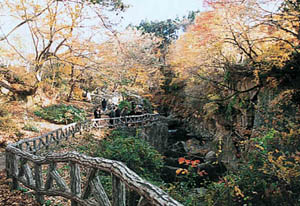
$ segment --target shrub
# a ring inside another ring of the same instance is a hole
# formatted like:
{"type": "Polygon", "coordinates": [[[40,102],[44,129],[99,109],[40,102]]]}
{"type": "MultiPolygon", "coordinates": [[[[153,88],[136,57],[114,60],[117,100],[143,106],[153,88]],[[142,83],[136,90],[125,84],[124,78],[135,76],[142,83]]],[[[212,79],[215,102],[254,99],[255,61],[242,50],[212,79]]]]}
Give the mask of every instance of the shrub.
{"type": "Polygon", "coordinates": [[[150,101],[147,99],[143,99],[143,105],[144,109],[148,112],[146,113],[152,113],[153,109],[153,108],[150,101]]]}
{"type": "Polygon", "coordinates": [[[265,136],[251,140],[250,144],[252,148],[250,152],[246,155],[247,159],[235,173],[231,173],[224,177],[220,182],[210,184],[208,188],[209,190],[206,196],[206,198],[208,205],[247,205],[252,206],[277,205],[281,206],[288,205],[300,205],[300,159],[298,150],[295,150],[296,147],[294,139],[298,139],[300,131],[292,130],[289,133],[283,134],[273,129],[271,129],[265,136]],[[294,147],[289,146],[294,145],[294,147]]]}
{"type": "Polygon", "coordinates": [[[119,107],[121,110],[126,107],[127,107],[130,112],[132,110],[131,105],[132,104],[128,101],[124,100],[119,103],[119,107]]]}
{"type": "Polygon", "coordinates": [[[25,124],[23,128],[21,129],[28,131],[30,131],[38,133],[39,131],[39,129],[33,125],[29,124],[25,124]]]}
{"type": "Polygon", "coordinates": [[[60,104],[58,105],[54,105],[42,108],[34,112],[35,114],[36,115],[44,119],[54,123],[63,124],[67,124],[84,120],[86,118],[86,114],[85,111],[75,107],[71,105],[60,104]]]}
{"type": "MultiPolygon", "coordinates": [[[[184,178],[172,183],[163,184],[162,189],[165,191],[173,198],[182,203],[183,205],[188,206],[193,206],[197,205],[198,206],[202,206],[204,202],[204,194],[206,189],[202,187],[197,186],[195,183],[193,175],[188,175],[184,178]],[[204,192],[197,192],[197,190],[201,190],[204,192]]],[[[193,172],[190,169],[189,172],[193,172]]]]}
{"type": "Polygon", "coordinates": [[[102,141],[94,155],[97,156],[119,161],[124,162],[128,167],[134,171],[139,175],[149,181],[161,181],[160,174],[163,164],[162,156],[152,147],[148,143],[141,139],[136,138],[132,136],[127,136],[128,134],[121,132],[115,132],[111,138],[108,138],[102,141]]]}

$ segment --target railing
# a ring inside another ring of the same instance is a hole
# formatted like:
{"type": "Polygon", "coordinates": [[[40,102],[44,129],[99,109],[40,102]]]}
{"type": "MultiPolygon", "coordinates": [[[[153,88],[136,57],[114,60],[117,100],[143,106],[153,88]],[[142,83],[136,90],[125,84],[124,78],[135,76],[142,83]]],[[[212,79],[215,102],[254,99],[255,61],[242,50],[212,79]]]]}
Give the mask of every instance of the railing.
{"type": "Polygon", "coordinates": [[[36,154],[43,149],[49,149],[52,144],[57,145],[75,135],[92,128],[100,128],[110,126],[116,127],[125,126],[129,126],[137,124],[142,124],[159,120],[159,114],[143,114],[145,115],[111,118],[93,119],[67,125],[61,128],[34,138],[22,140],[13,144],[9,144],[6,148],[6,165],[7,177],[12,179],[12,189],[19,188],[19,182],[25,186],[35,191],[36,199],[41,205],[44,203],[44,195],[51,196],[61,196],[70,200],[72,206],[82,205],[87,206],[92,205],[115,206],[126,206],[126,191],[131,190],[139,194],[141,198],[138,205],[182,206],[183,205],[170,197],[166,192],[144,180],[122,163],[117,161],[100,158],[91,157],[75,152],[59,153],[50,153],[44,156],[36,154]],[[112,199],[110,200],[103,187],[100,180],[100,174],[107,173],[111,174],[112,182],[112,199]],[[63,177],[60,170],[63,164],[68,173],[67,177],[63,177]]]}

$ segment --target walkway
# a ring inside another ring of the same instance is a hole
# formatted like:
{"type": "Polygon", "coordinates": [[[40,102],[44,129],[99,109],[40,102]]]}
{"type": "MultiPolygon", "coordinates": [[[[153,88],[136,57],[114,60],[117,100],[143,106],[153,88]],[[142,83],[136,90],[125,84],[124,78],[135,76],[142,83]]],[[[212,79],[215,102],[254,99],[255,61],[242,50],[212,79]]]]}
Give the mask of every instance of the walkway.
{"type": "Polygon", "coordinates": [[[18,188],[20,182],[26,187],[36,191],[36,200],[42,205],[44,202],[44,195],[49,196],[61,196],[67,199],[71,200],[71,205],[76,206],[80,205],[87,206],[93,205],[122,206],[126,205],[126,193],[134,191],[140,196],[139,206],[147,204],[161,206],[184,206],[170,197],[165,191],[143,179],[121,162],[97,157],[90,157],[76,152],[58,153],[49,153],[44,156],[37,155],[42,148],[48,149],[51,145],[57,145],[64,141],[70,141],[75,135],[84,131],[89,131],[93,128],[116,127],[124,127],[138,125],[140,126],[155,121],[160,121],[159,114],[144,114],[138,115],[111,118],[91,119],[82,122],[72,123],[61,128],[31,139],[22,140],[13,144],[9,144],[6,148],[7,161],[6,165],[9,178],[12,178],[12,189],[18,188]],[[112,202],[108,197],[101,183],[100,175],[109,174],[112,182],[112,202]],[[64,167],[69,175],[63,177],[59,172],[59,165],[64,167]],[[46,176],[42,174],[46,172],[46,176]]]}

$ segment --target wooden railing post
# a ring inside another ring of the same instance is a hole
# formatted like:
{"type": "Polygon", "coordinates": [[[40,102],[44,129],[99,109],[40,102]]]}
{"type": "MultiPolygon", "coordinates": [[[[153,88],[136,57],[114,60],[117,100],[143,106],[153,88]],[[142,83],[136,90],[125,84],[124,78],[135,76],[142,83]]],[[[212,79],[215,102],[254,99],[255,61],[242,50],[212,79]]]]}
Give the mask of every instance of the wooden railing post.
{"type": "Polygon", "coordinates": [[[49,148],[50,143],[49,140],[49,135],[46,135],[45,137],[46,147],[47,151],[49,148]]]}
{"type": "MultiPolygon", "coordinates": [[[[70,167],[71,187],[71,191],[74,196],[76,196],[80,197],[81,195],[81,183],[80,170],[79,165],[74,163],[70,163],[70,167]]],[[[72,200],[71,202],[71,206],[77,206],[79,205],[76,201],[72,200]]]]}
{"type": "Polygon", "coordinates": [[[82,134],[82,123],[80,121],[79,126],[79,132],[81,136],[82,134]]]}
{"type": "Polygon", "coordinates": [[[112,196],[113,194],[112,202],[112,206],[126,206],[126,192],[125,185],[119,178],[114,175],[112,175],[112,196]]]}
{"type": "MultiPolygon", "coordinates": [[[[60,137],[59,131],[62,129],[58,129],[57,131],[56,129],[56,136],[55,140],[58,146],[60,137]]],[[[53,135],[53,137],[54,137],[54,136],[53,135]]]]}
{"type": "Polygon", "coordinates": [[[10,159],[11,152],[10,154],[7,150],[5,153],[6,162],[5,160],[6,166],[6,174],[7,178],[11,178],[11,157],[10,159]]]}
{"type": "Polygon", "coordinates": [[[36,194],[35,194],[37,202],[42,205],[44,204],[44,196],[39,193],[39,192],[43,187],[43,183],[42,170],[42,166],[39,164],[35,164],[35,182],[36,190],[36,194]]]}
{"type": "Polygon", "coordinates": [[[95,198],[100,205],[111,206],[111,204],[107,195],[102,185],[98,176],[94,176],[96,177],[91,181],[92,188],[92,192],[95,198]]]}
{"type": "MultiPolygon", "coordinates": [[[[88,206],[96,204],[107,206],[124,206],[129,203],[131,198],[136,203],[137,198],[142,198],[139,202],[139,206],[152,205],[158,205],[183,206],[167,195],[164,191],[145,181],[132,171],[124,164],[117,161],[90,157],[73,152],[69,152],[61,154],[50,153],[45,156],[39,156],[35,154],[43,148],[49,149],[49,145],[58,144],[63,140],[67,140],[70,135],[74,135],[78,132],[86,131],[93,127],[93,120],[87,120],[58,129],[38,137],[26,140],[19,141],[18,143],[8,145],[6,149],[6,165],[7,177],[13,179],[11,189],[17,189],[20,181],[25,186],[35,191],[36,199],[40,205],[45,204],[44,195],[57,196],[61,196],[71,200],[71,206],[88,206]],[[111,203],[101,183],[101,179],[98,172],[99,170],[108,173],[112,174],[112,201],[111,203]],[[70,165],[70,177],[63,177],[59,174],[60,163],[67,163],[68,161],[70,165]],[[80,169],[82,167],[86,167],[90,170],[86,183],[82,184],[80,169]],[[49,165],[45,183],[42,173],[42,165],[49,165]],[[82,193],[81,186],[85,186],[82,193]],[[132,194],[126,194],[127,190],[132,194]],[[128,197],[128,195],[134,198],[128,197]]],[[[159,115],[144,115],[114,118],[105,118],[98,120],[103,122],[103,128],[107,120],[107,126],[135,125],[157,120],[159,115]],[[111,119],[112,124],[108,123],[111,119]]],[[[97,127],[102,128],[102,123],[97,127]]]]}
{"type": "Polygon", "coordinates": [[[16,154],[11,154],[10,156],[11,160],[10,158],[10,165],[11,163],[10,167],[11,169],[10,173],[12,177],[12,182],[11,189],[14,190],[18,188],[19,188],[19,184],[17,178],[19,172],[18,170],[18,166],[16,154]]]}
{"type": "Polygon", "coordinates": [[[56,163],[51,163],[49,166],[47,176],[45,185],[45,189],[48,190],[52,188],[53,184],[53,177],[51,175],[51,171],[53,171],[56,167],[56,163]]]}

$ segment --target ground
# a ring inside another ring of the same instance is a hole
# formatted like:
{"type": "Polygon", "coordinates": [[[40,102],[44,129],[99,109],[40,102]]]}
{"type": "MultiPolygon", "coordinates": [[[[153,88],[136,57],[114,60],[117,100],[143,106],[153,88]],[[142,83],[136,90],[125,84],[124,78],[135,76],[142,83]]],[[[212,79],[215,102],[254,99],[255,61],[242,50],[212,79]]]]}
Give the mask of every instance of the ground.
{"type": "MultiPolygon", "coordinates": [[[[22,188],[18,190],[11,191],[9,186],[12,180],[6,178],[5,165],[5,156],[4,154],[6,145],[10,142],[15,142],[21,139],[26,138],[30,138],[38,136],[41,134],[51,131],[63,126],[64,125],[59,125],[48,122],[34,115],[33,109],[29,109],[25,107],[25,105],[19,102],[11,102],[8,106],[9,111],[12,113],[12,119],[14,123],[19,129],[18,131],[23,135],[19,136],[12,132],[5,131],[0,131],[0,206],[12,205],[19,206],[34,206],[38,205],[34,198],[32,191],[22,188]],[[39,132],[35,132],[23,130],[25,124],[29,124],[35,126],[39,132]]],[[[88,111],[90,118],[92,115],[92,111],[93,105],[87,102],[74,101],[67,104],[75,105],[88,111]]],[[[64,202],[67,200],[61,200],[61,205],[68,205],[68,202],[64,202]]],[[[53,204],[52,200],[50,205],[59,205],[57,204],[53,204]]]]}

